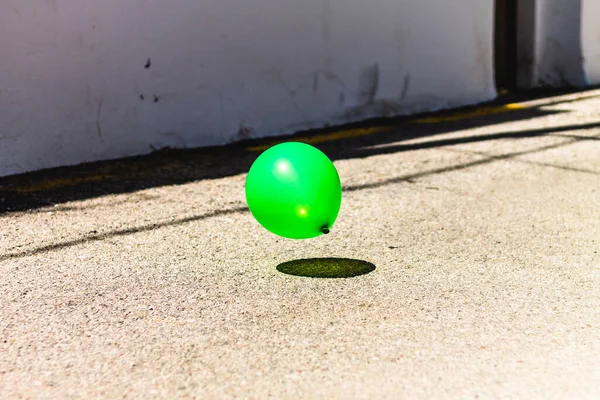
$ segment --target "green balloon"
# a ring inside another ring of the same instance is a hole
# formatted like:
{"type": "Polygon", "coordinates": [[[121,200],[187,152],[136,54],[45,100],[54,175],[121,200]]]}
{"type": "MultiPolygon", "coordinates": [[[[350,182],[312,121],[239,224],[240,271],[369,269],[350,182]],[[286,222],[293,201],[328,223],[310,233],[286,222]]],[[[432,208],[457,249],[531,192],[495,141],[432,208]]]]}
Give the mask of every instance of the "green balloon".
{"type": "Polygon", "coordinates": [[[304,239],[316,237],[329,232],[338,215],[342,198],[341,182],[337,170],[331,161],[323,152],[308,144],[297,142],[287,142],[273,146],[261,154],[252,165],[247,175],[245,192],[248,205],[252,214],[263,227],[276,235],[293,239],[304,239]]]}

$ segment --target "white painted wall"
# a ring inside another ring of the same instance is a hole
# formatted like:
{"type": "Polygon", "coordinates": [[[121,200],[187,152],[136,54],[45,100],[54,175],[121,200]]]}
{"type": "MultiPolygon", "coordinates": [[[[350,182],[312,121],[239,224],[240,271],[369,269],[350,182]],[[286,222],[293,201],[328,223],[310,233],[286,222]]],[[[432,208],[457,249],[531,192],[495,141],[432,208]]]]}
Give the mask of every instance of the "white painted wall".
{"type": "Polygon", "coordinates": [[[524,88],[547,87],[581,87],[600,84],[600,0],[523,0],[519,5],[519,36],[520,86],[524,88]]]}
{"type": "Polygon", "coordinates": [[[582,40],[583,60],[584,70],[586,74],[587,84],[596,85],[600,84],[600,1],[596,0],[582,0],[582,40]]]}
{"type": "Polygon", "coordinates": [[[493,0],[249,0],[245,1],[223,0],[5,0],[0,3],[0,176],[50,167],[146,153],[165,146],[190,147],[221,144],[249,136],[273,135],[386,115],[397,115],[469,104],[495,97],[492,66],[493,0]],[[143,68],[150,57],[151,67],[143,68]]]}
{"type": "Polygon", "coordinates": [[[571,86],[585,86],[585,77],[582,66],[581,29],[581,5],[580,0],[539,0],[536,29],[539,37],[538,50],[539,61],[538,79],[541,85],[554,87],[571,86]]]}
{"type": "Polygon", "coordinates": [[[581,27],[581,0],[525,0],[519,3],[519,28],[520,86],[524,88],[547,87],[585,86],[586,80],[582,64],[581,27]]]}

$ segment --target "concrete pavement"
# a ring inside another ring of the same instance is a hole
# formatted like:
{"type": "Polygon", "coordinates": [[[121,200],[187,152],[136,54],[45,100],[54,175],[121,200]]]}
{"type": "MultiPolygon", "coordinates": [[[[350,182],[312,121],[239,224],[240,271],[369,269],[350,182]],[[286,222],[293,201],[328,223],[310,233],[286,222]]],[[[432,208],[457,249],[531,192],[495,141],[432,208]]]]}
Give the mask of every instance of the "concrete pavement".
{"type": "Polygon", "coordinates": [[[243,173],[258,153],[239,148],[170,156],[169,162],[153,161],[157,169],[121,167],[118,161],[70,180],[57,181],[57,175],[72,176],[71,169],[3,180],[3,212],[0,218],[0,398],[164,398],[339,399],[460,398],[597,399],[600,395],[600,96],[592,91],[556,102],[544,101],[501,115],[481,115],[468,119],[445,119],[424,123],[400,122],[388,129],[318,144],[334,159],[345,189],[341,212],[331,234],[304,242],[277,238],[260,227],[246,210],[243,173]],[[323,266],[340,279],[301,277],[289,273],[315,275],[316,258],[330,258],[323,266]],[[34,182],[54,182],[54,186],[35,186],[34,182]]]}

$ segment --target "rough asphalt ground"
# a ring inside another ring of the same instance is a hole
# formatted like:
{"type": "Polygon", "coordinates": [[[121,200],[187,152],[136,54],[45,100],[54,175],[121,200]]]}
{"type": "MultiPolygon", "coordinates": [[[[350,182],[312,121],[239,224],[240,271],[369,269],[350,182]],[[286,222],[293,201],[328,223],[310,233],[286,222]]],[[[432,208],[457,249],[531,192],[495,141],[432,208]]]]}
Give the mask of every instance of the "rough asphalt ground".
{"type": "Polygon", "coordinates": [[[55,174],[77,174],[70,169],[0,180],[3,209],[0,221],[0,398],[139,398],[368,399],[463,398],[600,399],[600,99],[598,91],[581,100],[539,104],[527,110],[435,124],[398,123],[391,131],[318,145],[334,159],[345,189],[341,213],[330,234],[313,240],[294,241],[277,238],[258,226],[245,207],[243,172],[259,153],[234,149],[154,157],[151,177],[142,174],[148,170],[109,162],[87,178],[75,179],[75,187],[38,192],[32,180],[56,179],[55,174]],[[331,279],[293,276],[289,272],[313,274],[318,261],[298,259],[345,257],[369,263],[330,260],[322,265],[340,276],[363,275],[331,279]],[[138,188],[133,177],[124,185],[125,171],[138,170],[138,188]],[[293,271],[279,264],[296,260],[293,271]]]}

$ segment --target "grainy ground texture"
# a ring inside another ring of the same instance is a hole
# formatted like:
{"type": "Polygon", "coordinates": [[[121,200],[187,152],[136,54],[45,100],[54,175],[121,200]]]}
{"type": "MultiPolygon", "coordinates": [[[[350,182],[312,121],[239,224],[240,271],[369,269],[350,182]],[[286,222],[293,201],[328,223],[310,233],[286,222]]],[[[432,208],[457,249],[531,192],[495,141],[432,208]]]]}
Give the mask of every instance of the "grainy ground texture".
{"type": "Polygon", "coordinates": [[[499,114],[398,122],[378,132],[318,144],[335,161],[345,189],[340,216],[329,235],[300,242],[275,237],[258,225],[247,210],[244,195],[244,172],[259,153],[238,146],[151,156],[145,159],[0,179],[0,399],[226,399],[231,398],[272,399],[600,399],[600,92],[590,91],[526,103],[530,107],[499,114]],[[338,278],[295,276],[300,274],[338,278]]]}

